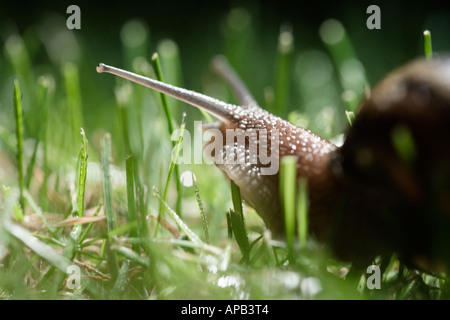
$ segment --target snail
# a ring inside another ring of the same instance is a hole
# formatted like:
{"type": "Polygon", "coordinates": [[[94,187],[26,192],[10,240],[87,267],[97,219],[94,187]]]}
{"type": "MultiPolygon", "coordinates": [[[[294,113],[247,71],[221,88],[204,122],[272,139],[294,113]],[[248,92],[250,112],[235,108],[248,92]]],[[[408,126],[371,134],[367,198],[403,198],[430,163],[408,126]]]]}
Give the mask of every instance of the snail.
{"type": "MultiPolygon", "coordinates": [[[[320,242],[327,243],[337,257],[343,260],[367,265],[375,256],[397,253],[401,259],[416,266],[438,270],[450,260],[450,251],[446,247],[450,240],[450,59],[416,60],[394,71],[381,81],[362,102],[352,125],[348,130],[343,145],[339,147],[308,130],[294,125],[260,108],[239,77],[223,57],[216,57],[212,63],[213,69],[226,80],[235,94],[240,105],[232,105],[192,91],[176,87],[101,63],[97,67],[97,72],[107,72],[130,80],[176,98],[208,112],[221,121],[214,126],[223,133],[228,129],[240,129],[259,132],[265,130],[278,133],[276,148],[270,152],[278,160],[287,155],[297,156],[297,178],[307,178],[309,206],[309,230],[312,236],[320,242]],[[404,149],[395,142],[400,139],[406,141],[404,149]]],[[[216,165],[240,187],[243,199],[255,209],[275,236],[283,236],[284,228],[279,188],[279,172],[263,175],[262,170],[265,166],[260,160],[255,163],[235,164],[220,163],[216,165]]],[[[228,147],[248,159],[248,143],[242,145],[235,143],[228,147]]],[[[268,134],[268,144],[275,145],[268,134]]]]}

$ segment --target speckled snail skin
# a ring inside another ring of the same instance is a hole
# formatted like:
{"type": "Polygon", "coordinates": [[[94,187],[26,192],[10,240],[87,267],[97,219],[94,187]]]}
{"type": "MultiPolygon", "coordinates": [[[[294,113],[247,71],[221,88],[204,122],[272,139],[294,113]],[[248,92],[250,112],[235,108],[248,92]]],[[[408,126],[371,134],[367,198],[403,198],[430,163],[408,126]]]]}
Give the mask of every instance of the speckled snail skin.
{"type": "MultiPolygon", "coordinates": [[[[103,64],[98,64],[97,71],[115,74],[174,97],[209,112],[221,121],[216,127],[223,132],[230,128],[279,130],[279,158],[289,155],[297,155],[297,178],[304,177],[308,180],[309,210],[309,228],[311,235],[321,242],[328,243],[337,257],[363,265],[369,264],[376,255],[388,255],[396,251],[404,261],[424,268],[438,270],[450,260],[450,251],[446,248],[450,241],[450,59],[417,60],[391,73],[373,89],[371,95],[364,100],[342,147],[338,147],[308,130],[294,125],[260,108],[245,86],[223,57],[213,59],[212,68],[225,79],[234,91],[240,106],[233,105],[187,90],[172,86],[103,64]],[[413,156],[407,159],[394,147],[393,134],[399,128],[410,136],[413,142],[413,156]]],[[[261,163],[248,166],[234,164],[222,164],[217,166],[240,187],[242,196],[258,213],[275,236],[283,236],[284,228],[279,192],[279,175],[261,175],[261,163]]]]}

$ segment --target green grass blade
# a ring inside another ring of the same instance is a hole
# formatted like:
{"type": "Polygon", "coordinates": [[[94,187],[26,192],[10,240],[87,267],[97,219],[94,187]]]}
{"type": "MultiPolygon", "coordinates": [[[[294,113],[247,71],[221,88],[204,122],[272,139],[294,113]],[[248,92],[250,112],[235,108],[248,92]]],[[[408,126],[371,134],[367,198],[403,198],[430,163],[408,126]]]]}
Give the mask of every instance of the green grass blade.
{"type": "MultiPolygon", "coordinates": [[[[166,95],[162,93],[160,93],[161,100],[166,117],[169,133],[172,134],[174,130],[174,123],[168,103],[168,100],[166,95]]],[[[164,82],[164,79],[162,74],[161,67],[158,54],[154,53],[152,57],[153,64],[155,71],[156,76],[158,81],[164,82]]]]}
{"type": "Polygon", "coordinates": [[[292,61],[293,48],[294,40],[291,28],[292,27],[284,24],[281,28],[278,40],[278,52],[277,71],[277,75],[275,87],[276,100],[276,110],[279,115],[286,115],[287,110],[289,105],[289,90],[292,66],[291,59],[292,61]]]}
{"type": "Polygon", "coordinates": [[[250,247],[248,237],[246,230],[243,212],[242,201],[239,187],[232,181],[230,181],[233,206],[234,210],[230,210],[231,226],[237,242],[240,248],[243,255],[244,261],[248,261],[249,255],[249,249],[250,247]]]}
{"type": "Polygon", "coordinates": [[[348,122],[351,127],[355,118],[355,115],[353,111],[345,111],[345,114],[348,122]]]}
{"type": "Polygon", "coordinates": [[[425,57],[427,60],[431,60],[433,55],[432,50],[432,45],[431,34],[429,30],[425,30],[423,33],[424,39],[424,49],[425,57]]]}
{"type": "Polygon", "coordinates": [[[38,81],[43,96],[42,99],[42,125],[40,131],[40,140],[42,141],[43,151],[42,170],[43,168],[43,180],[40,198],[41,200],[41,206],[44,211],[47,211],[48,200],[47,193],[47,186],[49,174],[48,157],[49,142],[48,138],[49,116],[49,100],[53,90],[50,89],[54,80],[50,77],[41,77],[38,81]]]}
{"type": "Polygon", "coordinates": [[[86,184],[87,170],[88,160],[87,162],[88,157],[87,142],[86,136],[83,128],[82,127],[80,133],[82,137],[82,145],[81,149],[79,153],[78,162],[78,166],[79,170],[77,173],[78,177],[77,182],[77,207],[74,212],[74,216],[84,216],[84,204],[86,184]]]}
{"type": "Polygon", "coordinates": [[[32,234],[32,235],[40,240],[44,241],[44,242],[53,244],[62,248],[65,246],[65,243],[56,239],[53,237],[51,237],[35,233],[32,234]]]}
{"type": "Polygon", "coordinates": [[[27,173],[25,181],[25,188],[28,189],[30,185],[37,154],[38,148],[41,141],[44,136],[43,132],[45,132],[47,124],[47,113],[48,103],[47,99],[49,88],[49,82],[46,77],[40,77],[37,82],[37,93],[38,104],[40,111],[40,116],[38,122],[37,120],[38,133],[36,137],[32,157],[29,164],[27,169],[27,173]]]}
{"type": "Polygon", "coordinates": [[[31,62],[29,56],[25,43],[22,37],[16,34],[12,34],[4,43],[5,53],[6,57],[8,58],[16,73],[20,74],[26,78],[31,80],[32,76],[31,66],[31,62]]]}
{"type": "MultiPolygon", "coordinates": [[[[77,195],[75,204],[74,204],[72,213],[73,217],[79,217],[83,216],[84,212],[84,206],[85,186],[87,171],[87,142],[84,130],[82,127],[80,133],[82,138],[81,148],[79,153],[77,165],[76,180],[76,195],[77,195]]],[[[77,250],[83,230],[82,225],[77,224],[72,227],[66,247],[64,249],[64,256],[72,260],[74,259],[76,254],[77,250]]]]}
{"type": "Polygon", "coordinates": [[[307,182],[306,178],[301,178],[299,181],[299,188],[297,198],[297,225],[298,235],[300,246],[300,248],[305,248],[308,236],[308,201],[307,186],[307,182]]]}
{"type": "MultiPolygon", "coordinates": [[[[185,126],[185,124],[184,120],[185,114],[183,114],[182,122],[181,126],[179,130],[178,141],[176,145],[175,144],[175,149],[173,154],[171,163],[169,168],[169,172],[166,181],[163,197],[164,202],[167,202],[168,193],[171,179],[174,169],[176,166],[177,161],[181,146],[182,143],[185,126]]],[[[158,216],[159,217],[158,222],[159,220],[160,222],[163,217],[164,213],[164,206],[160,204],[160,208],[158,216]]],[[[156,226],[155,232],[155,236],[156,238],[159,228],[159,222],[156,226]]]]}
{"type": "Polygon", "coordinates": [[[24,200],[23,195],[24,189],[23,154],[23,139],[24,131],[23,118],[21,89],[19,82],[16,78],[14,81],[14,111],[16,123],[16,139],[17,141],[16,156],[18,171],[18,178],[20,194],[19,195],[19,201],[20,207],[23,212],[24,208],[24,200]]]}
{"type": "Polygon", "coordinates": [[[121,28],[120,33],[120,37],[123,48],[124,57],[128,68],[132,69],[133,65],[138,57],[148,57],[148,48],[151,47],[150,42],[150,31],[147,25],[143,20],[137,19],[132,19],[125,22],[121,28]]]}
{"type": "Polygon", "coordinates": [[[343,102],[347,104],[351,111],[356,111],[359,101],[361,101],[364,96],[364,89],[367,85],[368,81],[365,74],[365,70],[361,63],[358,59],[350,38],[344,26],[340,21],[333,19],[325,20],[320,27],[319,32],[321,39],[327,48],[334,63],[337,68],[341,85],[344,91],[342,96],[343,102]]]}
{"type": "Polygon", "coordinates": [[[78,133],[78,128],[82,126],[82,106],[80,84],[79,73],[78,66],[72,63],[66,63],[62,68],[62,73],[64,81],[64,86],[69,105],[69,109],[73,118],[73,130],[76,130],[75,133],[78,133]]]}
{"type": "Polygon", "coordinates": [[[147,268],[150,267],[150,263],[149,259],[142,257],[132,250],[126,247],[122,246],[113,246],[113,250],[114,250],[119,254],[124,257],[130,260],[136,264],[147,268]]]}
{"type": "Polygon", "coordinates": [[[171,217],[179,227],[188,237],[191,241],[198,245],[202,245],[202,246],[206,245],[201,240],[184,222],[175,211],[171,208],[169,206],[160,196],[156,188],[153,188],[153,193],[156,198],[162,203],[168,212],[171,217]]]}
{"type": "Polygon", "coordinates": [[[111,297],[114,298],[120,298],[121,295],[125,289],[125,287],[130,269],[130,261],[129,259],[125,259],[122,263],[117,278],[111,291],[111,297]]]}
{"type": "Polygon", "coordinates": [[[115,215],[113,210],[112,189],[110,173],[111,144],[111,137],[107,133],[101,143],[101,159],[103,174],[103,186],[104,196],[105,210],[107,222],[108,232],[110,232],[116,228],[116,222],[115,215]]]}
{"type": "Polygon", "coordinates": [[[192,172],[192,177],[193,185],[196,197],[196,200],[198,204],[200,212],[202,223],[203,228],[205,235],[205,240],[209,245],[209,237],[208,222],[208,218],[205,211],[198,187],[195,180],[194,174],[192,172]]]}
{"type": "Polygon", "coordinates": [[[135,222],[130,222],[126,224],[121,225],[117,227],[113,230],[107,233],[107,236],[110,238],[124,234],[129,232],[132,230],[137,228],[137,221],[133,221],[135,222]]]}
{"type": "MultiPolygon", "coordinates": [[[[111,139],[110,134],[106,134],[104,138],[101,142],[101,159],[103,174],[103,183],[104,199],[108,233],[111,232],[116,228],[116,221],[115,214],[113,208],[113,204],[112,189],[110,171],[111,145],[111,139]]],[[[111,245],[112,239],[108,237],[105,242],[105,250],[107,254],[107,261],[112,275],[112,279],[116,280],[118,273],[119,268],[117,262],[116,252],[111,249],[111,245]]]]}
{"type": "Polygon", "coordinates": [[[282,158],[280,171],[280,190],[283,210],[284,216],[286,240],[287,244],[289,258],[293,259],[294,255],[295,223],[295,207],[296,185],[296,173],[297,157],[291,156],[287,156],[282,158]]]}
{"type": "Polygon", "coordinates": [[[65,273],[67,268],[71,263],[69,260],[59,254],[50,246],[44,243],[33,236],[28,230],[23,227],[12,222],[7,220],[8,221],[4,221],[4,227],[7,232],[24,243],[24,244],[41,257],[48,261],[52,265],[59,270],[65,273]]]}
{"type": "Polygon", "coordinates": [[[235,181],[230,181],[230,187],[232,200],[234,211],[240,215],[242,220],[243,220],[243,211],[242,200],[239,187],[233,182],[235,181]]]}
{"type": "Polygon", "coordinates": [[[78,67],[72,63],[68,63],[63,66],[62,71],[64,82],[66,94],[66,102],[68,109],[68,120],[71,125],[71,131],[69,136],[71,140],[69,140],[72,145],[74,145],[78,138],[79,130],[83,125],[82,106],[80,85],[79,72],[78,67]]]}
{"type": "MultiPolygon", "coordinates": [[[[134,160],[132,155],[128,155],[126,158],[126,170],[127,192],[128,219],[129,223],[135,223],[136,227],[130,230],[130,237],[138,237],[137,228],[138,221],[137,219],[135,201],[135,194],[134,173],[133,164],[134,160]]],[[[139,246],[135,245],[134,244],[133,249],[135,252],[139,252],[139,246]]]]}
{"type": "Polygon", "coordinates": [[[125,154],[129,154],[132,152],[131,148],[130,135],[128,123],[128,110],[127,105],[130,104],[131,96],[133,92],[130,84],[127,83],[120,87],[115,90],[116,98],[119,108],[119,113],[125,149],[125,154]]]}
{"type": "MultiPolygon", "coordinates": [[[[94,224],[94,222],[90,222],[85,229],[81,235],[79,239],[79,243],[82,243],[86,239],[89,232],[93,226],[94,224]]],[[[100,201],[93,216],[94,217],[96,217],[99,213],[101,209],[102,205],[102,202],[100,201]]]]}
{"type": "Polygon", "coordinates": [[[228,212],[226,212],[227,230],[228,239],[231,240],[232,238],[233,232],[232,225],[231,214],[228,210],[228,212]]]}
{"type": "MultiPolygon", "coordinates": [[[[169,131],[169,134],[172,135],[174,128],[174,120],[171,114],[171,111],[169,107],[168,101],[168,97],[164,94],[160,93],[161,100],[166,117],[169,131]]],[[[179,166],[175,166],[175,175],[177,194],[176,211],[181,214],[181,200],[182,188],[180,178],[179,166]]],[[[160,61],[157,52],[152,57],[152,59],[157,79],[162,82],[164,82],[163,74],[162,73],[160,61]]],[[[173,142],[174,147],[176,142],[173,142]]]]}
{"type": "Polygon", "coordinates": [[[31,208],[37,216],[42,222],[43,224],[47,229],[47,230],[55,236],[54,232],[55,232],[54,228],[48,223],[41,209],[34,200],[30,193],[26,191],[24,191],[24,200],[26,200],[31,208]]]}
{"type": "Polygon", "coordinates": [[[38,137],[35,141],[32,156],[29,164],[27,167],[27,172],[25,176],[24,187],[25,189],[29,189],[31,181],[31,179],[33,175],[33,171],[36,159],[39,143],[39,139],[38,137]]]}

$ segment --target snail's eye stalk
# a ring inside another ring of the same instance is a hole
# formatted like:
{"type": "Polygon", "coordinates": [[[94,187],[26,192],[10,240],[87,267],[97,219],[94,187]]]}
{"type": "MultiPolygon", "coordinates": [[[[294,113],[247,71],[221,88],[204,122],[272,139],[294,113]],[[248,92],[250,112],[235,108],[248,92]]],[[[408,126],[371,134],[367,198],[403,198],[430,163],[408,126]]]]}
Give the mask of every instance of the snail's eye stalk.
{"type": "Polygon", "coordinates": [[[96,68],[98,73],[109,73],[131,81],[165,94],[204,110],[223,121],[229,121],[231,114],[242,107],[229,104],[224,102],[199,93],[172,85],[146,77],[118,68],[99,63],[96,68]]]}

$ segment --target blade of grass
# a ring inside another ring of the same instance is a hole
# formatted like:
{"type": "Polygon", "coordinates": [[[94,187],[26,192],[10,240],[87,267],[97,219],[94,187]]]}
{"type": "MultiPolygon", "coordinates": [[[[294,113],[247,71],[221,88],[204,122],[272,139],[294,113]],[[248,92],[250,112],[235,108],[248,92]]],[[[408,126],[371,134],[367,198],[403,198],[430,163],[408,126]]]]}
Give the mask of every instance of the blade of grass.
{"type": "Polygon", "coordinates": [[[7,38],[4,44],[4,51],[6,56],[10,62],[13,68],[15,73],[20,74],[24,79],[27,85],[31,87],[33,80],[32,68],[31,67],[32,65],[26,45],[23,38],[17,34],[13,34],[7,38]]]}
{"type": "MultiPolygon", "coordinates": [[[[107,226],[108,232],[113,231],[116,227],[116,222],[115,215],[113,209],[112,192],[112,188],[110,174],[111,143],[111,138],[109,133],[105,135],[105,136],[101,143],[101,158],[103,174],[103,186],[104,196],[105,210],[107,222],[107,226]]],[[[107,261],[111,271],[113,281],[117,278],[118,272],[118,268],[117,259],[115,251],[111,250],[111,238],[107,238],[105,248],[108,255],[107,261]]]]}
{"type": "MultiPolygon", "coordinates": [[[[16,139],[17,141],[16,156],[18,171],[18,178],[20,194],[19,195],[19,204],[22,211],[24,210],[24,199],[23,195],[24,189],[23,161],[23,136],[24,132],[23,119],[23,115],[21,99],[22,99],[20,85],[18,79],[14,79],[14,105],[16,124],[16,139]]],[[[20,218],[23,219],[23,216],[20,218]]]]}
{"type": "Polygon", "coordinates": [[[113,209],[112,196],[112,190],[110,172],[111,143],[111,139],[110,134],[106,134],[104,138],[101,143],[101,159],[103,175],[103,186],[104,196],[105,210],[107,221],[108,233],[115,229],[116,225],[116,221],[115,216],[113,209]]]}
{"type": "Polygon", "coordinates": [[[345,94],[342,95],[343,102],[347,104],[351,111],[356,111],[359,101],[361,101],[364,96],[364,90],[368,85],[368,81],[366,77],[364,68],[358,59],[352,43],[344,26],[341,22],[334,19],[325,20],[320,27],[319,32],[321,39],[327,48],[334,63],[337,68],[341,85],[345,94]]]}
{"type": "Polygon", "coordinates": [[[27,167],[27,173],[25,176],[24,188],[29,189],[30,184],[33,173],[34,166],[38,149],[39,143],[39,139],[38,137],[35,141],[32,156],[29,164],[27,167]]]}
{"type": "MultiPolygon", "coordinates": [[[[182,87],[182,83],[181,79],[182,75],[181,66],[180,56],[178,46],[176,42],[170,39],[163,39],[158,42],[156,49],[162,68],[164,71],[164,76],[165,80],[174,85],[182,87]]],[[[171,108],[172,113],[177,114],[178,107],[181,102],[174,98],[168,96],[168,102],[171,108]]]]}
{"type": "Polygon", "coordinates": [[[228,212],[226,212],[227,230],[227,235],[229,240],[233,239],[232,238],[233,232],[232,225],[231,214],[228,210],[228,212]]]}
{"type": "MultiPolygon", "coordinates": [[[[127,166],[131,166],[132,171],[127,170],[127,197],[132,190],[128,190],[130,178],[132,180],[133,188],[133,199],[128,199],[129,203],[135,208],[128,208],[131,215],[137,218],[137,213],[139,213],[139,221],[145,221],[145,204],[142,190],[144,189],[139,165],[138,156],[142,154],[143,146],[143,139],[140,103],[136,104],[137,117],[133,117],[138,121],[137,125],[139,133],[140,147],[136,148],[136,145],[133,149],[130,139],[131,134],[128,117],[128,113],[132,109],[127,106],[131,103],[132,98],[135,94],[134,88],[127,82],[121,86],[117,87],[115,91],[116,100],[119,106],[122,131],[125,148],[125,152],[127,156],[135,155],[128,161],[127,159],[127,166]],[[137,195],[137,199],[135,199],[135,195],[137,195]]],[[[146,223],[138,223],[139,229],[139,233],[143,236],[147,236],[147,227],[146,223]]]]}
{"type": "Polygon", "coordinates": [[[246,231],[244,217],[243,212],[242,201],[239,187],[232,181],[230,181],[233,206],[234,210],[230,210],[231,226],[237,242],[243,255],[243,260],[248,262],[249,254],[249,243],[248,236],[246,231]]]}
{"type": "MultiPolygon", "coordinates": [[[[89,232],[93,226],[94,224],[94,222],[90,222],[83,232],[80,237],[79,242],[80,243],[84,242],[85,238],[86,239],[89,232]]],[[[102,201],[100,201],[93,216],[93,217],[97,217],[101,209],[102,205],[102,201]]]]}
{"type": "MultiPolygon", "coordinates": [[[[147,100],[147,95],[148,91],[147,88],[140,86],[133,87],[134,91],[134,101],[135,106],[134,107],[136,123],[137,128],[138,146],[134,152],[134,156],[137,158],[140,153],[136,155],[136,152],[144,152],[144,140],[145,142],[144,134],[143,119],[144,114],[142,110],[147,100]]],[[[150,78],[154,78],[155,77],[153,68],[147,60],[143,57],[139,57],[134,60],[133,66],[137,73],[141,74],[150,78]]]]}
{"type": "MultiPolygon", "coordinates": [[[[126,171],[127,193],[128,219],[129,223],[135,223],[137,227],[130,229],[130,237],[138,237],[138,221],[136,213],[135,202],[135,186],[134,181],[133,156],[129,154],[126,158],[126,171]]],[[[139,245],[133,245],[133,251],[139,253],[139,245]]]]}
{"type": "Polygon", "coordinates": [[[40,198],[41,206],[44,211],[47,211],[47,204],[48,200],[47,193],[47,185],[49,173],[48,160],[48,133],[47,135],[49,123],[48,122],[49,100],[52,93],[51,87],[54,80],[50,76],[40,77],[38,81],[43,96],[42,99],[42,125],[40,131],[40,140],[42,141],[43,151],[43,160],[42,166],[44,175],[43,180],[40,198]]]}
{"type": "Polygon", "coordinates": [[[126,224],[121,225],[113,230],[107,233],[107,235],[110,239],[111,238],[115,236],[118,236],[131,231],[131,230],[136,229],[137,225],[137,223],[135,220],[134,222],[130,222],[126,224]]]}
{"type": "Polygon", "coordinates": [[[24,195],[24,200],[26,200],[31,208],[37,216],[42,222],[45,227],[46,227],[47,231],[51,233],[54,237],[56,237],[55,230],[47,221],[44,215],[42,210],[37,204],[29,192],[25,191],[23,197],[24,195]]]}
{"type": "Polygon", "coordinates": [[[4,221],[4,227],[7,232],[24,243],[24,244],[41,257],[48,261],[49,263],[62,272],[65,273],[67,268],[71,263],[68,259],[62,256],[55,251],[52,247],[44,243],[33,236],[27,229],[8,220],[4,221]]]}
{"type": "MultiPolygon", "coordinates": [[[[146,189],[144,184],[143,183],[140,179],[136,179],[136,183],[137,207],[137,212],[139,215],[139,220],[142,222],[138,225],[139,229],[139,235],[146,238],[149,237],[149,232],[146,218],[147,216],[147,209],[148,211],[145,201],[144,194],[146,189]]],[[[138,166],[135,166],[135,178],[138,174],[136,167],[138,166]]]]}
{"type": "Polygon", "coordinates": [[[122,246],[113,246],[112,249],[119,254],[124,257],[130,260],[138,265],[140,265],[147,268],[150,267],[150,262],[148,258],[142,257],[132,250],[126,247],[122,246]]]}
{"type": "Polygon", "coordinates": [[[84,214],[84,204],[86,183],[88,159],[87,141],[85,132],[83,128],[81,128],[80,133],[82,137],[82,145],[81,149],[79,153],[78,161],[79,165],[77,190],[77,207],[74,213],[74,217],[79,216],[77,217],[82,217],[84,214]]]}
{"type": "MultiPolygon", "coordinates": [[[[169,189],[170,182],[174,169],[176,166],[177,160],[180,150],[184,132],[185,126],[184,117],[185,119],[185,113],[183,113],[182,122],[179,131],[179,133],[177,141],[174,152],[172,156],[172,160],[169,168],[169,172],[166,181],[163,197],[164,202],[167,202],[168,193],[169,189]]],[[[159,221],[161,221],[163,217],[164,213],[164,206],[160,204],[160,208],[158,216],[159,221]]],[[[155,229],[155,233],[154,237],[156,237],[159,229],[159,224],[158,222],[155,229]]]]}
{"type": "Polygon", "coordinates": [[[25,188],[28,189],[30,185],[37,154],[38,148],[41,140],[44,136],[42,132],[46,130],[47,120],[47,105],[48,107],[47,99],[49,88],[49,81],[44,77],[40,77],[37,82],[37,99],[38,99],[37,103],[39,107],[40,113],[37,129],[38,133],[35,140],[34,148],[32,156],[30,163],[27,168],[27,173],[25,181],[25,188]]]}
{"type": "Polygon", "coordinates": [[[147,247],[147,249],[153,244],[151,243],[158,244],[171,244],[182,247],[187,248],[202,250],[215,255],[219,255],[223,254],[224,250],[218,247],[213,246],[208,244],[200,243],[202,244],[195,243],[189,240],[177,239],[156,239],[134,238],[127,238],[126,241],[131,244],[137,244],[142,245],[147,247]]]}
{"type": "Polygon", "coordinates": [[[82,110],[82,106],[80,86],[79,73],[78,69],[76,65],[72,63],[68,63],[63,66],[62,71],[64,82],[65,89],[66,93],[66,102],[68,109],[68,123],[70,123],[71,129],[69,137],[71,145],[76,145],[80,128],[83,126],[82,110]]]}
{"type": "Polygon", "coordinates": [[[154,186],[153,191],[153,193],[156,198],[162,203],[168,212],[171,217],[179,227],[188,237],[191,241],[198,245],[204,246],[205,245],[201,240],[184,222],[175,211],[171,208],[169,206],[160,196],[158,192],[154,186]]]}
{"type": "Polygon", "coordinates": [[[423,33],[424,39],[424,48],[425,58],[428,60],[432,60],[433,53],[432,52],[432,47],[431,34],[429,30],[425,30],[423,33]]]}
{"type": "Polygon", "coordinates": [[[65,243],[54,238],[55,237],[50,237],[43,235],[35,233],[32,234],[32,235],[37,238],[47,243],[50,243],[58,246],[62,248],[65,246],[65,243]]]}
{"type": "Polygon", "coordinates": [[[278,47],[277,76],[275,85],[276,91],[275,90],[276,98],[276,109],[279,115],[286,115],[287,110],[289,102],[289,90],[290,70],[292,70],[291,58],[292,58],[294,38],[293,39],[292,28],[290,25],[284,24],[281,28],[278,40],[278,47]]]}
{"type": "Polygon", "coordinates": [[[125,289],[125,287],[130,268],[130,261],[129,259],[125,259],[122,263],[116,280],[110,294],[112,298],[120,298],[121,295],[125,289]]]}
{"type": "Polygon", "coordinates": [[[196,183],[194,174],[192,172],[192,180],[195,193],[196,197],[197,203],[199,207],[202,223],[203,228],[205,235],[205,240],[209,245],[209,237],[208,222],[208,218],[204,209],[203,203],[201,198],[200,195],[198,187],[196,183]]]}
{"type": "Polygon", "coordinates": [[[253,16],[247,10],[241,7],[235,7],[227,14],[223,30],[224,38],[224,49],[225,55],[233,66],[239,71],[248,69],[248,62],[252,56],[250,55],[251,49],[255,46],[253,35],[255,29],[252,23],[253,16]]]}
{"type": "Polygon", "coordinates": [[[120,33],[120,37],[123,48],[124,57],[128,68],[132,69],[133,65],[138,57],[148,57],[148,50],[151,46],[150,31],[147,25],[143,20],[137,19],[132,19],[125,22],[121,28],[120,33]]]}
{"type": "Polygon", "coordinates": [[[270,261],[273,263],[271,264],[278,265],[279,263],[277,257],[275,253],[275,249],[272,245],[271,242],[272,238],[271,233],[269,230],[265,230],[263,233],[263,237],[264,245],[266,246],[270,261]]]}
{"type": "Polygon", "coordinates": [[[305,248],[307,240],[308,234],[308,203],[307,186],[307,182],[306,178],[301,178],[299,181],[299,188],[297,198],[297,227],[299,240],[300,244],[300,248],[305,248]]]}
{"type": "Polygon", "coordinates": [[[351,127],[355,118],[355,115],[353,111],[345,111],[345,114],[348,122],[351,127]]]}
{"type": "MultiPolygon", "coordinates": [[[[174,129],[174,123],[168,103],[168,100],[166,95],[162,93],[160,93],[161,100],[164,112],[165,112],[168,127],[170,136],[173,133],[174,129]]],[[[161,67],[158,54],[154,53],[152,57],[152,60],[155,71],[156,76],[158,81],[164,82],[164,79],[162,75],[161,67]]]]}
{"type": "MultiPolygon", "coordinates": [[[[79,154],[77,163],[76,182],[76,201],[73,207],[72,213],[73,217],[82,217],[84,213],[84,206],[85,186],[87,171],[87,141],[85,133],[83,127],[80,130],[81,137],[82,135],[81,147],[79,154]]],[[[80,238],[82,234],[82,224],[75,224],[72,228],[69,236],[69,240],[64,250],[64,256],[71,260],[73,260],[76,254],[77,247],[80,242],[80,238]]]]}
{"type": "Polygon", "coordinates": [[[285,230],[289,261],[293,261],[294,255],[295,224],[295,207],[296,185],[296,173],[297,157],[291,156],[282,157],[280,172],[280,189],[285,226],[285,230]]]}
{"type": "MultiPolygon", "coordinates": [[[[172,136],[174,129],[174,120],[171,113],[168,102],[168,98],[164,93],[160,93],[161,100],[166,117],[170,136],[172,136]]],[[[176,207],[176,211],[181,215],[181,203],[182,187],[181,185],[179,168],[176,164],[175,169],[175,175],[177,195],[176,207]]],[[[158,81],[164,82],[163,74],[162,73],[161,66],[158,54],[154,52],[152,59],[155,71],[156,76],[158,81]]],[[[175,146],[175,141],[173,141],[173,146],[175,146]]]]}
{"type": "Polygon", "coordinates": [[[119,108],[119,112],[124,143],[125,149],[125,154],[129,154],[132,152],[131,148],[130,135],[128,123],[128,105],[131,104],[131,97],[133,94],[133,87],[128,82],[116,88],[115,91],[116,100],[119,108]]]}

